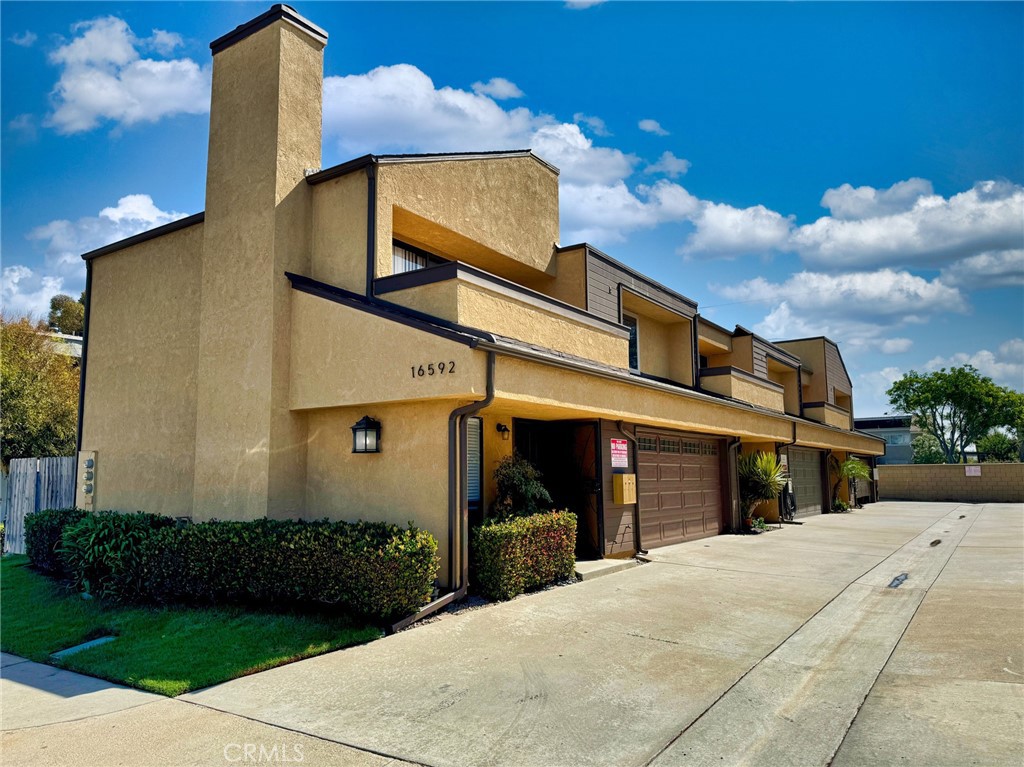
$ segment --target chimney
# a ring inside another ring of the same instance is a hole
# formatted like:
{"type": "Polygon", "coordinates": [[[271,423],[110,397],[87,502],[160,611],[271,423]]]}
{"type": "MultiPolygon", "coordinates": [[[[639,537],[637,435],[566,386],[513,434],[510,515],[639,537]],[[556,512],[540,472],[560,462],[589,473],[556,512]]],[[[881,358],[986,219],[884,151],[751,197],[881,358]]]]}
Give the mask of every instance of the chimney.
{"type": "Polygon", "coordinates": [[[288,376],[290,329],[290,291],[284,271],[309,272],[310,190],[304,181],[305,169],[320,167],[323,61],[327,33],[285,5],[274,5],[270,10],[212,42],[213,77],[203,242],[194,497],[194,518],[243,519],[298,516],[303,511],[305,478],[305,422],[288,409],[288,376]]]}

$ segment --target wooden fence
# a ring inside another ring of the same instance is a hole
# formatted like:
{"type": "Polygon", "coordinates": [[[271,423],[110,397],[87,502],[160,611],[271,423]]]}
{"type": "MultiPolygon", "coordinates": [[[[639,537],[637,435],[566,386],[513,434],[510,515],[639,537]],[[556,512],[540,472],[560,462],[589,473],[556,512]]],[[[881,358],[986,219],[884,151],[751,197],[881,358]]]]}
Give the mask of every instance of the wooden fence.
{"type": "Polygon", "coordinates": [[[2,478],[2,511],[0,515],[5,525],[5,551],[12,553],[24,553],[24,520],[27,515],[43,509],[73,507],[75,502],[75,483],[76,461],[74,457],[38,458],[13,459],[10,463],[9,472],[2,478]]]}

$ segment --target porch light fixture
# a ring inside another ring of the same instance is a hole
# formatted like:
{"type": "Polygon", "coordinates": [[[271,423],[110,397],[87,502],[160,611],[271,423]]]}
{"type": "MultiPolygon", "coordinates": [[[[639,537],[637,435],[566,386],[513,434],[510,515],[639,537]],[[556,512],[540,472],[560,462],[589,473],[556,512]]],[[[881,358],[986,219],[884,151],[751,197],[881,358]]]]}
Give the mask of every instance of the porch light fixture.
{"type": "Polygon", "coordinates": [[[380,453],[381,426],[380,422],[368,416],[365,416],[352,426],[353,438],[353,453],[380,453]]]}
{"type": "Polygon", "coordinates": [[[496,426],[497,431],[501,436],[502,440],[506,441],[510,439],[510,430],[508,426],[499,422],[496,426]]]}

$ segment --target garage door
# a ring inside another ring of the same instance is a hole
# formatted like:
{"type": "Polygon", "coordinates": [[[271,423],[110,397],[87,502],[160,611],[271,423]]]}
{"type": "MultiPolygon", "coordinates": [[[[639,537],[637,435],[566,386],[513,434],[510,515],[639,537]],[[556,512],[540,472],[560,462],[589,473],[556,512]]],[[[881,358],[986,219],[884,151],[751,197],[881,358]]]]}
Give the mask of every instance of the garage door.
{"type": "Polygon", "coordinates": [[[720,532],[722,515],[721,464],[721,444],[719,440],[701,439],[669,433],[638,430],[638,497],[642,546],[647,549],[715,535],[720,532]]]}
{"type": "Polygon", "coordinates": [[[822,455],[820,451],[789,448],[789,468],[792,479],[796,504],[795,517],[805,516],[822,513],[822,499],[823,495],[821,465],[821,459],[822,455]]]}

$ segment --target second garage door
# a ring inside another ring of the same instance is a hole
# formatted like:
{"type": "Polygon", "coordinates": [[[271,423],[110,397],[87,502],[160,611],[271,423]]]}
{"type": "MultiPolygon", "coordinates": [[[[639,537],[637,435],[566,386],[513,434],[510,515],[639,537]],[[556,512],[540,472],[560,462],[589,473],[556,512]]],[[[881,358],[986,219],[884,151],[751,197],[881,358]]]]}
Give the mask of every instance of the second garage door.
{"type": "Polygon", "coordinates": [[[670,433],[638,430],[638,498],[640,515],[641,543],[645,549],[716,535],[721,531],[722,507],[721,468],[721,444],[719,440],[697,438],[670,433]]]}
{"type": "Polygon", "coordinates": [[[814,515],[822,513],[823,490],[822,483],[822,452],[815,450],[789,448],[789,469],[793,482],[793,487],[796,503],[795,517],[814,515]]]}

